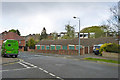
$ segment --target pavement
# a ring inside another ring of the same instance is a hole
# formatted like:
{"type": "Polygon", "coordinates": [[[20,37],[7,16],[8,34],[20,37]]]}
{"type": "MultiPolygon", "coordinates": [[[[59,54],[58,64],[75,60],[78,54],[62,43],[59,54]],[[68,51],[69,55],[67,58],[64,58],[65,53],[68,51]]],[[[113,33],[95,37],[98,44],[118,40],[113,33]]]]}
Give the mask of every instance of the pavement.
{"type": "Polygon", "coordinates": [[[13,62],[18,62],[20,60],[16,58],[12,58],[2,57],[0,56],[0,64],[5,64],[13,62]]]}

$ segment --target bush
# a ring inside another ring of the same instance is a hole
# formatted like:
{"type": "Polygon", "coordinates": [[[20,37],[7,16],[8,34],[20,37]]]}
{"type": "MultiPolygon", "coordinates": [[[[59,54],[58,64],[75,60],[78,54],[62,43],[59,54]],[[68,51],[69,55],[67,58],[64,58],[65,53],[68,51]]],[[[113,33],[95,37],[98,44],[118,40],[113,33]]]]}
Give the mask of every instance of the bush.
{"type": "Polygon", "coordinates": [[[99,50],[99,52],[101,55],[103,51],[106,51],[107,46],[113,44],[111,43],[106,43],[102,45],[99,50]]]}
{"type": "Polygon", "coordinates": [[[107,46],[106,48],[106,52],[109,52],[120,53],[120,45],[114,43],[112,44],[107,46]]]}
{"type": "Polygon", "coordinates": [[[101,55],[103,51],[109,52],[120,53],[120,45],[113,43],[107,43],[103,44],[100,48],[99,52],[101,55]]]}

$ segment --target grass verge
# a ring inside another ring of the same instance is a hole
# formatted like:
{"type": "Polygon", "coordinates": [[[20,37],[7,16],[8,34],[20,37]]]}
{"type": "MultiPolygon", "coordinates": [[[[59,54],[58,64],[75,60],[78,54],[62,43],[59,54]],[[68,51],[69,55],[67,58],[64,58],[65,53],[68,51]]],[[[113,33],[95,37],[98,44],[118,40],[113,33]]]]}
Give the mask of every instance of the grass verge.
{"type": "Polygon", "coordinates": [[[86,60],[99,61],[104,62],[113,63],[120,64],[120,61],[113,60],[101,59],[97,58],[93,58],[87,57],[89,58],[83,58],[86,60]]]}

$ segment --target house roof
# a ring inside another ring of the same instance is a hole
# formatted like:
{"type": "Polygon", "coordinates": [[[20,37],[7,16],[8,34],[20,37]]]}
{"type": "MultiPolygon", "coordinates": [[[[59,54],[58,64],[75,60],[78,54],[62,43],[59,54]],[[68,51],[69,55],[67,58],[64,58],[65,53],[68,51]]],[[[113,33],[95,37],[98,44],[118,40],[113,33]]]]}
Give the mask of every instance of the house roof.
{"type": "MultiPolygon", "coordinates": [[[[109,37],[106,37],[102,38],[94,38],[96,39],[92,38],[90,38],[84,39],[86,38],[80,39],[80,44],[84,46],[92,46],[98,44],[111,43],[118,43],[117,39],[116,41],[115,39],[117,38],[109,37]]],[[[68,39],[54,40],[43,40],[36,44],[39,45],[68,45],[69,44],[74,45],[78,45],[79,41],[79,38],[74,38],[76,39],[70,39],[66,40],[68,39]]]]}
{"type": "Polygon", "coordinates": [[[3,41],[4,40],[9,39],[20,40],[24,40],[24,38],[20,36],[16,33],[12,32],[8,32],[7,34],[2,36],[3,41]]]}

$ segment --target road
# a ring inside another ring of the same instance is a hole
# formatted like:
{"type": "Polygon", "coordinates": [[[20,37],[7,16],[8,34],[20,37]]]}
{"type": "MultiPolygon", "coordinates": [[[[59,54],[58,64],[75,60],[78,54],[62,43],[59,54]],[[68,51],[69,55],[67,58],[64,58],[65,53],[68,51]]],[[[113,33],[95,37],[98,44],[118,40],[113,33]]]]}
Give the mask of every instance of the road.
{"type": "Polygon", "coordinates": [[[19,62],[11,63],[4,65],[2,65],[2,78],[42,78],[57,79],[62,80],[66,78],[118,78],[118,66],[116,65],[103,63],[99,63],[87,61],[74,59],[68,59],[64,57],[60,57],[50,56],[39,55],[35,53],[33,54],[34,53],[24,52],[26,53],[20,52],[18,58],[19,59],[21,60],[19,62]]]}

